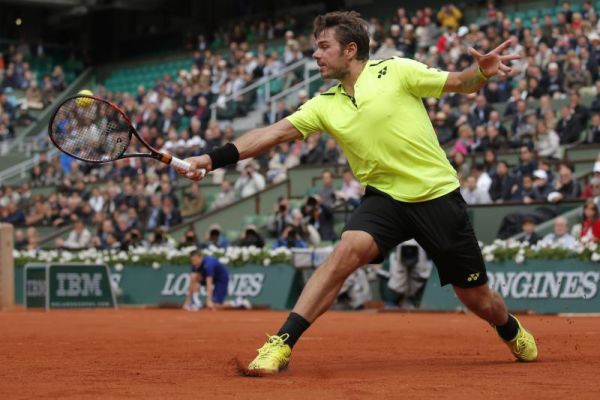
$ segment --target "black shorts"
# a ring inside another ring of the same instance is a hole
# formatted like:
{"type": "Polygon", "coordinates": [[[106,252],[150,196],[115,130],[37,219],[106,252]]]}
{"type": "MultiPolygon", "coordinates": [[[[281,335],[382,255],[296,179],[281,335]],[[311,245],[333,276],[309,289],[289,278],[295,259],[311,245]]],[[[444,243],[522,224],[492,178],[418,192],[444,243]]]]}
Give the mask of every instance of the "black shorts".
{"type": "Polygon", "coordinates": [[[438,271],[442,285],[450,284],[465,288],[479,286],[487,282],[485,263],[466,210],[466,204],[460,193],[459,189],[438,198],[424,202],[408,203],[395,200],[388,195],[372,187],[368,186],[359,206],[354,212],[343,231],[357,230],[369,233],[374,239],[379,248],[380,256],[372,262],[380,262],[396,245],[413,238],[418,242],[432,259],[438,271]]]}

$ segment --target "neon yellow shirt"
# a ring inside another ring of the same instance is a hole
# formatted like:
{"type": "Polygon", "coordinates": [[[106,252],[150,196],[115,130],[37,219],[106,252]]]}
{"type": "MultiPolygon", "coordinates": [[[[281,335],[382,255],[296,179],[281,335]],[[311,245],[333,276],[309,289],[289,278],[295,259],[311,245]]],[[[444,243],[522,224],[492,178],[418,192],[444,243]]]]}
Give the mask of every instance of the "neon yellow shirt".
{"type": "Polygon", "coordinates": [[[413,60],[394,57],[386,60],[369,60],[357,79],[354,89],[354,98],[347,95],[341,84],[336,86],[306,102],[301,108],[287,118],[301,133],[305,139],[312,133],[319,131],[327,132],[334,137],[346,156],[357,179],[364,185],[370,185],[388,194],[396,200],[407,202],[419,202],[434,199],[450,192],[459,187],[457,175],[439,144],[437,137],[422,101],[422,97],[440,97],[448,74],[413,60]]]}

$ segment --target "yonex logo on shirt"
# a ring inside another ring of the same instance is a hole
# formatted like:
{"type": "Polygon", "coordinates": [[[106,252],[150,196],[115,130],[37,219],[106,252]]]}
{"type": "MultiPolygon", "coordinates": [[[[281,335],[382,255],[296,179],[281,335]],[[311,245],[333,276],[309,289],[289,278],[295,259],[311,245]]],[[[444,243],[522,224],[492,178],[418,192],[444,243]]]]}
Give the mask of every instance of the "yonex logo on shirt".
{"type": "Polygon", "coordinates": [[[387,71],[387,66],[384,67],[384,68],[379,71],[378,72],[378,79],[385,75],[386,75],[387,71]]]}
{"type": "Polygon", "coordinates": [[[473,273],[475,274],[470,274],[467,280],[468,282],[475,281],[477,280],[480,274],[481,273],[473,273]]]}

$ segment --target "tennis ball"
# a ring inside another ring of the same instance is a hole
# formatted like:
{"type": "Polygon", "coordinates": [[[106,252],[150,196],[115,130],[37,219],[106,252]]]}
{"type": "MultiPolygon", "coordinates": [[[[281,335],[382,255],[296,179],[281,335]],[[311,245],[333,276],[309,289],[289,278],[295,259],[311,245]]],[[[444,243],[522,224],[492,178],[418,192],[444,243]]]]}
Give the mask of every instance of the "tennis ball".
{"type": "MultiPolygon", "coordinates": [[[[76,104],[80,107],[89,107],[93,102],[93,100],[88,98],[77,98],[76,100],[76,104]]],[[[78,92],[78,96],[79,95],[93,96],[93,92],[89,90],[85,89],[78,92]]]]}

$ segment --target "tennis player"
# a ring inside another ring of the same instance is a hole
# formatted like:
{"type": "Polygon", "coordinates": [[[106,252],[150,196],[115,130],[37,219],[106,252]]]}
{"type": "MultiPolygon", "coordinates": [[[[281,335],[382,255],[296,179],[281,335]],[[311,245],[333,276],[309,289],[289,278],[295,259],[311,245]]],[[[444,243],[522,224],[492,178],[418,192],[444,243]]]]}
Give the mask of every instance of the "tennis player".
{"type": "Polygon", "coordinates": [[[317,48],[313,55],[324,79],[339,79],[339,84],[309,101],[289,117],[269,126],[252,130],[206,155],[186,159],[196,169],[185,176],[195,180],[203,178],[199,168],[213,170],[262,153],[279,143],[306,138],[312,133],[322,131],[329,133],[342,148],[355,175],[366,188],[365,196],[347,224],[340,241],[331,255],[312,275],[294,308],[276,335],[270,336],[248,368],[250,373],[275,373],[287,367],[293,346],[308,327],[332,305],[344,281],[354,270],[367,263],[380,260],[399,243],[414,237],[433,259],[443,285],[451,284],[458,298],[474,313],[491,324],[519,361],[534,361],[538,356],[534,338],[508,310],[500,295],[488,287],[485,265],[460,192],[457,177],[438,141],[422,100],[427,97],[440,97],[445,92],[476,93],[491,76],[510,74],[509,61],[519,59],[518,55],[503,53],[511,46],[508,40],[486,55],[470,49],[475,64],[460,72],[444,72],[409,59],[395,57],[383,60],[369,60],[369,40],[366,22],[355,12],[334,12],[315,17],[314,32],[317,48]]]}

